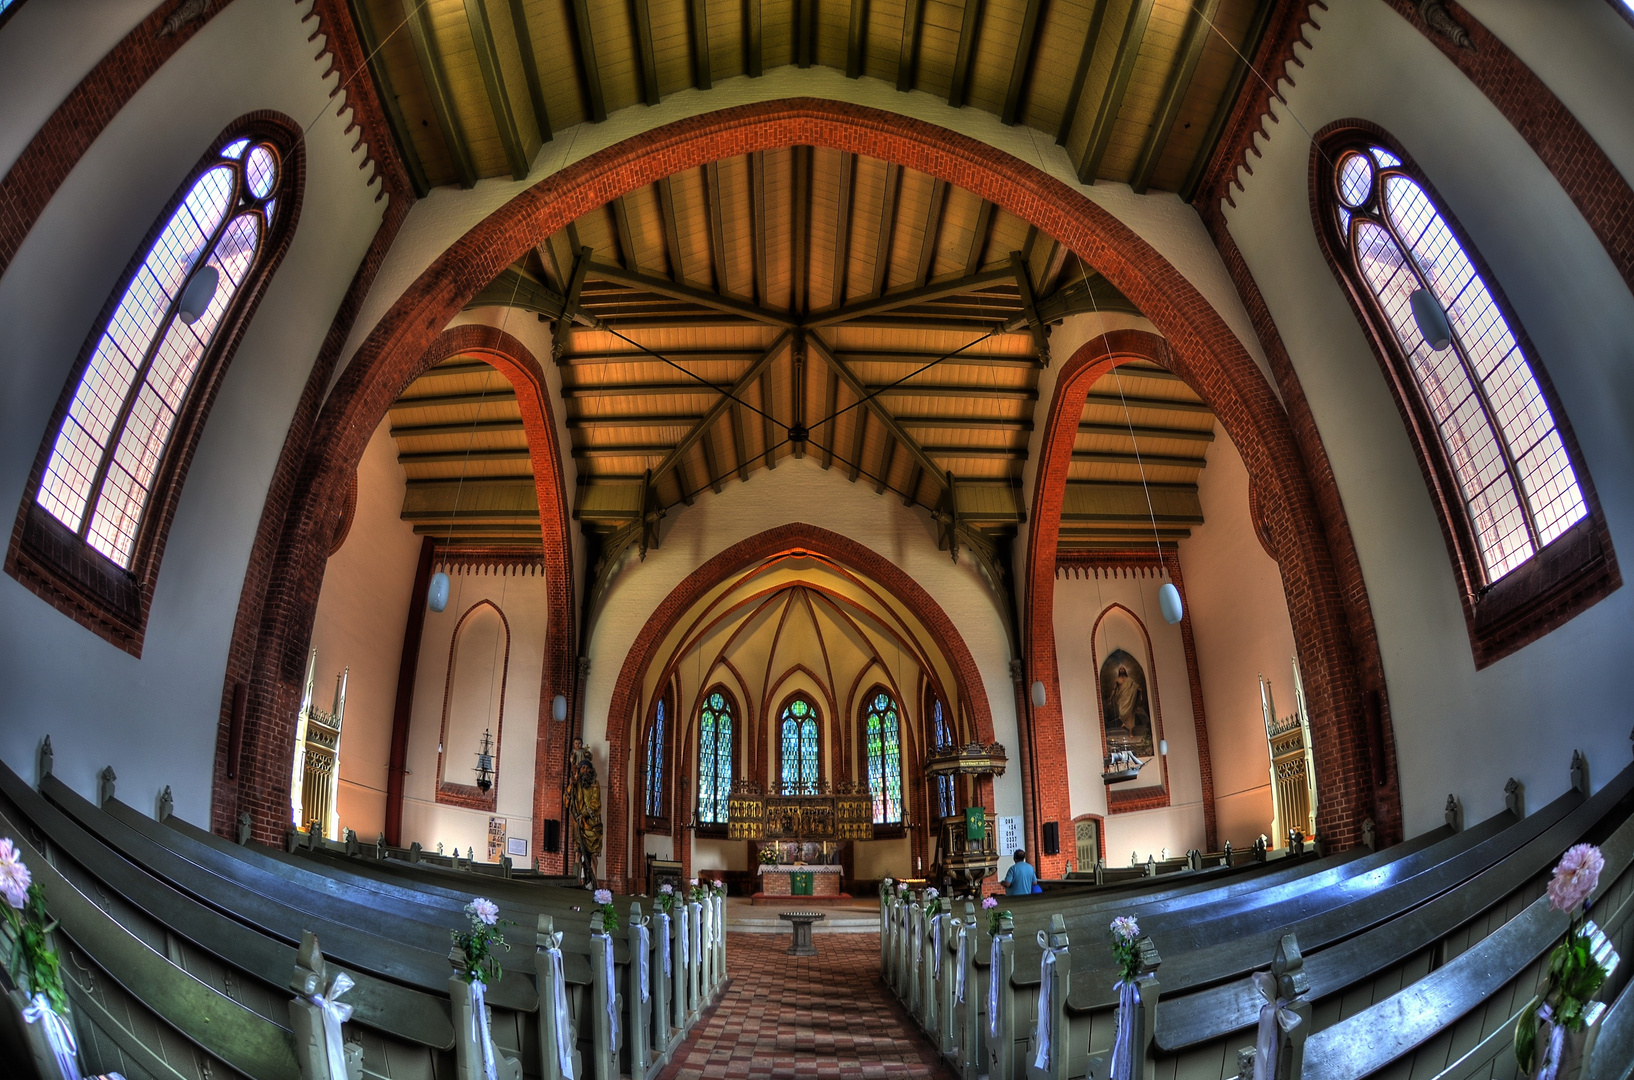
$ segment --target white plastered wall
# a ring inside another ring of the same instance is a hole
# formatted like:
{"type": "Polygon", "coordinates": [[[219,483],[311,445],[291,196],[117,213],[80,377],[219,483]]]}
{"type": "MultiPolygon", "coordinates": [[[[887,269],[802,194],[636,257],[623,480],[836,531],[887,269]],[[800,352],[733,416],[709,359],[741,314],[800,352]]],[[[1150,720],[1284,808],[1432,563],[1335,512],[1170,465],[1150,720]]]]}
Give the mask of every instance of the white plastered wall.
{"type": "MultiPolygon", "coordinates": [[[[1363,117],[1388,129],[1418,161],[1489,264],[1549,371],[1593,478],[1616,547],[1634,551],[1634,470],[1629,470],[1634,413],[1634,297],[1565,193],[1511,125],[1423,36],[1387,6],[1370,0],[1332,0],[1299,56],[1303,63],[1274,124],[1226,217],[1292,357],[1327,449],[1349,517],[1375,617],[1392,711],[1407,833],[1439,826],[1447,793],[1458,794],[1471,821],[1501,810],[1506,778],[1520,778],[1534,807],[1564,791],[1573,748],[1587,752],[1595,787],[1630,763],[1625,669],[1634,633],[1634,604],[1626,587],[1528,647],[1479,672],[1475,670],[1449,556],[1420,470],[1380,368],[1314,238],[1306,188],[1311,132],[1338,118],[1363,117]]],[[[1552,19],[1575,19],[1574,7],[1550,5],[1552,19]]]]}
{"type": "Polygon", "coordinates": [[[1250,519],[1249,477],[1241,455],[1217,421],[1198,489],[1204,523],[1178,546],[1205,705],[1216,813],[1217,844],[1229,841],[1240,851],[1263,833],[1274,836],[1269,778],[1269,755],[1259,697],[1259,675],[1270,681],[1279,714],[1287,716],[1294,708],[1291,659],[1296,648],[1280,571],[1259,542],[1250,519]]]}
{"type": "Polygon", "coordinates": [[[343,545],[328,560],[313,627],[312,648],[317,652],[315,703],[327,710],[337,674],[348,671],[348,692],[339,759],[338,817],[342,829],[351,828],[367,843],[384,830],[387,772],[402,646],[421,540],[401,518],[405,481],[387,419],[374,432],[359,463],[357,503],[352,525],[343,545]]]}
{"type": "MultiPolygon", "coordinates": [[[[298,229],[225,376],[191,466],[171,529],[139,660],[68,619],[8,576],[0,576],[0,680],[8,689],[0,711],[0,759],[32,781],[39,742],[51,734],[58,775],[82,793],[94,792],[98,769],[116,763],[122,798],[145,809],[170,784],[178,815],[207,823],[225,660],[252,542],[275,465],[311,364],[384,209],[346,114],[336,118],[328,94],[337,82],[303,18],[310,5],[283,0],[238,0],[218,14],[140,89],[85,154],[48,205],[0,281],[0,504],[8,518],[18,508],[47,423],[96,318],[149,229],[212,140],[233,120],[254,110],[275,109],[307,125],[306,181],[298,229]]],[[[50,19],[36,46],[83,68],[75,3],[28,3],[1,38],[45,15],[50,19]]],[[[33,90],[7,100],[4,129],[41,120],[21,107],[33,90]]]]}

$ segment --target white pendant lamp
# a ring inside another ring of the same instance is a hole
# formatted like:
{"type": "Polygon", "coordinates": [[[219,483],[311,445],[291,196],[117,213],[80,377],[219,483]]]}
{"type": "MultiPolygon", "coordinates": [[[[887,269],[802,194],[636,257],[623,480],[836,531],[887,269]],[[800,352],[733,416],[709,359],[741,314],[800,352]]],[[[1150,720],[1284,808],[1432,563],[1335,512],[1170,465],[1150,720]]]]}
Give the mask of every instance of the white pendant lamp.
{"type": "Polygon", "coordinates": [[[1159,597],[1160,609],[1165,622],[1171,625],[1179,624],[1183,617],[1183,606],[1181,597],[1177,588],[1172,582],[1165,582],[1159,590],[1159,597]]]}
{"type": "Polygon", "coordinates": [[[1042,681],[1036,680],[1032,683],[1031,690],[1031,696],[1033,704],[1035,708],[1043,708],[1047,702],[1047,696],[1046,689],[1042,681]]]}
{"type": "Polygon", "coordinates": [[[1414,319],[1423,338],[1432,351],[1438,352],[1447,348],[1451,341],[1451,331],[1447,313],[1437,297],[1428,288],[1420,288],[1410,295],[1410,304],[1414,319]]]}
{"type": "Polygon", "coordinates": [[[183,290],[178,306],[178,315],[182,322],[190,325],[197,321],[207,311],[219,284],[219,271],[213,266],[205,265],[195,273],[183,290]]]}
{"type": "Polygon", "coordinates": [[[450,589],[450,580],[448,575],[444,572],[439,571],[432,576],[428,592],[427,602],[431,611],[439,613],[445,610],[449,601],[450,589]]]}
{"type": "Polygon", "coordinates": [[[566,722],[568,711],[568,703],[564,694],[556,694],[552,701],[552,713],[553,719],[557,722],[566,722]]]}

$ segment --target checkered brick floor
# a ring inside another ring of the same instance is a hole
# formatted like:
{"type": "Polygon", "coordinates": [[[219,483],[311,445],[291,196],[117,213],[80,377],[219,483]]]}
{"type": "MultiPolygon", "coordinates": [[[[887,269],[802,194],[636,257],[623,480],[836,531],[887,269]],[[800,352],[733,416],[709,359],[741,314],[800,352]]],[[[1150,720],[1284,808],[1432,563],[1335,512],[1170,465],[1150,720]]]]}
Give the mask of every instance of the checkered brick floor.
{"type": "Polygon", "coordinates": [[[854,933],[817,936],[818,957],[795,957],[785,954],[789,937],[728,933],[728,964],[731,981],[714,1010],[700,1023],[662,1074],[662,1080],[821,1078],[951,1077],[931,1046],[879,978],[879,935],[854,933]]]}

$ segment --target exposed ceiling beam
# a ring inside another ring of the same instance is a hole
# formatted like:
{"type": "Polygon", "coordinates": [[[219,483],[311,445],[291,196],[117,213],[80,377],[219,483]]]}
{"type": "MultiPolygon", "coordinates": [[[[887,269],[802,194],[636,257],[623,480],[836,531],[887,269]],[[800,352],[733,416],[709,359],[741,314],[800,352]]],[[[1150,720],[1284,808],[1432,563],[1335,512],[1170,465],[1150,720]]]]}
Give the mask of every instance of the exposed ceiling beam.
{"type": "Polygon", "coordinates": [[[675,299],[688,301],[717,310],[769,325],[786,328],[796,325],[796,321],[790,313],[773,311],[755,304],[733,299],[719,294],[672,282],[602,262],[596,262],[590,268],[590,273],[597,278],[629,287],[642,289],[675,299]]]}
{"type": "Polygon", "coordinates": [[[1132,175],[1131,186],[1135,193],[1144,194],[1163,155],[1171,132],[1186,98],[1220,4],[1220,0],[1203,0],[1203,7],[1191,7],[1178,59],[1167,80],[1160,109],[1142,144],[1132,175]]]}
{"type": "Polygon", "coordinates": [[[745,65],[748,76],[756,79],[762,75],[763,53],[763,17],[761,0],[745,0],[747,29],[745,42],[747,55],[745,65]]]}
{"type": "Polygon", "coordinates": [[[366,0],[348,0],[365,51],[369,58],[368,65],[379,89],[378,97],[382,105],[416,197],[423,198],[430,192],[430,185],[422,162],[411,138],[385,58],[380,55],[378,39],[368,12],[366,0]]]}
{"type": "Polygon", "coordinates": [[[1103,22],[1110,0],[1095,0],[1095,5],[1089,21],[1077,68],[1056,133],[1056,144],[1065,146],[1078,115],[1083,91],[1100,36],[1103,22]]]}
{"type": "MultiPolygon", "coordinates": [[[[706,429],[699,440],[705,461],[705,466],[708,474],[707,481],[714,494],[720,494],[722,490],[722,480],[724,476],[718,465],[713,438],[706,429]]],[[[674,456],[677,464],[680,459],[679,455],[674,456]]]]}
{"type": "Polygon", "coordinates": [[[509,0],[512,21],[531,104],[535,118],[539,140],[541,144],[550,142],[553,136],[539,73],[536,53],[526,14],[524,0],[509,0]]]}
{"type": "Polygon", "coordinates": [[[949,185],[938,177],[933,182],[931,193],[928,201],[925,224],[922,233],[919,262],[914,281],[915,288],[922,288],[927,285],[932,271],[939,242],[941,227],[945,219],[945,206],[949,185]]]}
{"type": "Polygon", "coordinates": [[[1035,428],[1032,420],[992,417],[897,415],[898,422],[907,427],[927,429],[953,429],[1002,430],[1029,433],[1035,428]]]}
{"type": "Polygon", "coordinates": [[[899,385],[882,385],[869,388],[869,392],[885,396],[926,396],[1019,399],[1037,401],[1038,390],[1022,387],[998,387],[974,385],[908,383],[899,385]]]}
{"type": "Polygon", "coordinates": [[[573,318],[578,312],[581,292],[593,258],[593,249],[587,246],[579,249],[575,257],[561,316],[556,323],[553,336],[553,353],[558,363],[567,352],[571,341],[571,329],[573,318]]]}
{"type": "Polygon", "coordinates": [[[1140,49],[1149,22],[1154,0],[1134,0],[1130,7],[1112,64],[1112,72],[1077,170],[1079,181],[1086,184],[1094,182],[1118,118],[1130,80],[1139,57],[1140,49]]]}
{"type": "MultiPolygon", "coordinates": [[[[791,354],[792,363],[791,396],[791,427],[805,428],[806,406],[806,335],[804,330],[798,330],[795,334],[791,354]]],[[[792,443],[793,454],[797,457],[805,457],[806,441],[802,440],[792,443]]]]}
{"type": "Polygon", "coordinates": [[[831,276],[831,303],[837,305],[842,304],[845,296],[846,274],[849,258],[849,240],[852,215],[851,210],[853,184],[856,167],[854,155],[842,151],[840,159],[840,174],[837,195],[836,231],[834,246],[834,257],[831,276]]]}
{"type": "Polygon", "coordinates": [[[1027,74],[1038,61],[1033,52],[1044,0],[1028,0],[1024,13],[1001,120],[1006,125],[1014,125],[1019,117],[1027,74]]]}
{"type": "Polygon", "coordinates": [[[402,397],[391,403],[390,410],[399,410],[480,404],[491,404],[516,401],[516,391],[508,385],[485,393],[478,392],[402,397]]]}
{"type": "MultiPolygon", "coordinates": [[[[570,430],[604,427],[690,427],[703,419],[703,413],[687,413],[683,414],[607,414],[566,418],[565,425],[570,430]]],[[[521,429],[519,420],[516,428],[521,429]]]]}
{"type": "Polygon", "coordinates": [[[672,179],[664,176],[658,183],[659,204],[667,250],[667,262],[671,279],[677,283],[683,283],[686,279],[679,237],[677,215],[675,209],[672,179]]]}
{"type": "MultiPolygon", "coordinates": [[[[455,434],[480,433],[499,433],[525,430],[521,419],[507,419],[472,422],[393,426],[389,432],[394,439],[418,437],[431,437],[455,434]]],[[[573,422],[569,420],[570,428],[573,422]]]]}
{"type": "Polygon", "coordinates": [[[948,101],[951,106],[958,108],[966,104],[970,71],[977,43],[984,0],[965,0],[960,34],[954,63],[948,101]]]}
{"type": "Polygon", "coordinates": [[[659,92],[657,71],[650,15],[649,0],[634,0],[634,21],[637,37],[643,88],[644,100],[649,106],[659,105],[661,99],[659,92]]]}
{"type": "Polygon", "coordinates": [[[1014,280],[1010,268],[1003,268],[955,278],[917,288],[890,293],[857,302],[828,312],[815,315],[806,321],[806,325],[813,327],[826,326],[884,313],[906,306],[963,294],[1014,280]]]}
{"type": "Polygon", "coordinates": [[[1086,451],[1074,450],[1072,456],[1073,462],[1091,462],[1111,464],[1136,464],[1148,467],[1202,468],[1206,467],[1206,459],[1199,457],[1187,457],[1164,455],[1140,454],[1104,451],[1086,451]]]}
{"type": "Polygon", "coordinates": [[[1035,352],[1042,366],[1049,366],[1051,357],[1047,330],[1039,315],[1026,262],[1020,252],[1011,252],[1009,270],[1014,278],[1022,303],[1025,323],[1032,338],[1035,352]]]}
{"type": "Polygon", "coordinates": [[[589,116],[592,121],[599,122],[606,120],[606,110],[594,44],[594,38],[589,16],[589,0],[573,0],[574,23],[579,54],[578,72],[584,77],[589,116]]]}
{"type": "Polygon", "coordinates": [[[765,175],[765,156],[763,151],[753,151],[748,156],[751,185],[749,214],[751,222],[754,294],[753,299],[759,305],[767,305],[767,283],[769,271],[767,247],[768,222],[764,218],[767,205],[765,175]]]}
{"type": "Polygon", "coordinates": [[[892,162],[887,163],[874,265],[874,274],[869,296],[879,296],[883,294],[888,280],[896,211],[900,201],[902,171],[900,166],[892,162]]]}
{"type": "MultiPolygon", "coordinates": [[[[698,422],[653,471],[650,483],[656,483],[692,445],[705,435],[710,427],[721,415],[758,377],[787,344],[792,335],[786,332],[779,336],[760,358],[738,379],[727,393],[719,397],[706,412],[704,418],[698,422]]],[[[717,473],[712,464],[710,468],[712,479],[717,473]]],[[[564,388],[563,397],[569,396],[564,388]]]]}
{"type": "Polygon", "coordinates": [[[865,399],[866,410],[873,413],[910,454],[936,476],[943,485],[947,483],[946,474],[937,463],[883,405],[878,396],[871,396],[871,389],[860,380],[845,362],[831,352],[825,342],[815,334],[808,338],[809,343],[858,398],[865,399]]]}
{"type": "Polygon", "coordinates": [[[704,166],[703,176],[711,237],[712,273],[716,293],[725,297],[730,291],[726,270],[724,220],[718,162],[710,162],[704,166]]]}
{"type": "Polygon", "coordinates": [[[769,364],[760,372],[759,387],[761,404],[762,430],[765,466],[769,469],[775,469],[776,463],[774,448],[776,442],[775,433],[774,406],[770,395],[769,364]]]}
{"type": "Polygon", "coordinates": [[[1186,441],[1213,442],[1215,437],[1213,430],[1180,429],[1148,426],[1130,426],[1115,424],[1081,422],[1079,426],[1079,434],[1103,435],[1129,437],[1132,433],[1137,438],[1173,439],[1186,441]]]}
{"type": "Polygon", "coordinates": [[[690,506],[694,504],[694,496],[691,486],[691,481],[686,462],[684,458],[677,461],[674,468],[676,484],[682,501],[685,505],[690,506]]]}
{"type": "Polygon", "coordinates": [[[812,147],[795,146],[792,152],[793,179],[792,212],[792,278],[790,308],[798,315],[803,315],[809,308],[808,284],[810,223],[812,216],[813,187],[811,173],[812,147]]]}
{"type": "Polygon", "coordinates": [[[442,68],[440,55],[433,37],[429,17],[421,0],[400,0],[419,66],[440,132],[453,164],[461,186],[468,189],[475,186],[478,177],[442,68]]]}
{"type": "Polygon", "coordinates": [[[1092,392],[1086,395],[1086,405],[1100,405],[1122,407],[1126,404],[1130,409],[1138,409],[1142,408],[1191,413],[1211,413],[1209,406],[1200,402],[1130,395],[1121,395],[1115,392],[1092,392]]]}
{"type": "Polygon", "coordinates": [[[1252,57],[1256,51],[1272,12],[1277,6],[1276,0],[1256,0],[1254,11],[1241,45],[1233,48],[1232,70],[1224,94],[1220,99],[1200,146],[1180,190],[1182,200],[1189,203],[1193,199],[1218,142],[1225,123],[1236,103],[1250,68],[1244,57],[1252,57]]]}
{"type": "Polygon", "coordinates": [[[671,448],[666,442],[656,444],[615,444],[575,446],[571,449],[571,455],[576,458],[604,458],[637,457],[661,458],[670,452],[671,448]]]}
{"type": "MultiPolygon", "coordinates": [[[[429,452],[399,452],[398,457],[399,464],[434,464],[470,461],[480,462],[530,461],[531,457],[528,447],[502,449],[433,451],[429,452]]],[[[498,477],[483,475],[481,479],[497,479],[498,477]]]]}
{"type": "Polygon", "coordinates": [[[822,439],[822,467],[826,470],[831,467],[834,455],[834,445],[837,435],[837,420],[836,415],[839,380],[837,375],[831,367],[828,374],[823,415],[828,418],[826,425],[826,431],[819,437],[817,431],[811,434],[822,439]]]}
{"type": "Polygon", "coordinates": [[[893,465],[897,446],[897,440],[888,437],[884,442],[881,457],[881,464],[877,473],[875,491],[876,495],[883,494],[886,488],[888,476],[893,465]]]}
{"type": "Polygon", "coordinates": [[[861,461],[864,449],[867,421],[870,411],[867,407],[853,410],[855,417],[853,425],[853,443],[848,464],[848,480],[854,483],[859,477],[861,470],[861,461]]]}
{"type": "Polygon", "coordinates": [[[629,219],[628,209],[624,196],[617,196],[607,204],[612,213],[621,261],[631,272],[640,272],[641,265],[629,219]]]}
{"type": "Polygon", "coordinates": [[[493,32],[485,0],[463,0],[476,58],[500,140],[514,180],[526,179],[530,166],[530,161],[503,76],[493,32]]]}
{"type": "Polygon", "coordinates": [[[913,467],[905,490],[902,497],[904,506],[913,506],[917,500],[917,493],[922,481],[924,471],[923,466],[916,462],[913,467]]]}
{"type": "Polygon", "coordinates": [[[913,90],[914,68],[918,53],[924,0],[906,0],[897,74],[896,89],[901,92],[913,90]]]}
{"type": "Polygon", "coordinates": [[[733,466],[737,472],[741,482],[747,482],[749,462],[747,448],[747,437],[744,423],[742,406],[734,401],[730,407],[731,420],[730,429],[732,436],[733,458],[733,466]]]}
{"type": "Polygon", "coordinates": [[[854,80],[860,77],[863,69],[867,23],[867,0],[851,0],[850,19],[848,29],[847,61],[846,76],[854,80]]]}
{"type": "Polygon", "coordinates": [[[984,446],[946,445],[924,445],[924,451],[935,458],[982,458],[1011,459],[1025,462],[1028,451],[1024,448],[984,446]]]}
{"type": "Polygon", "coordinates": [[[712,89],[712,70],[707,13],[707,0],[687,0],[690,11],[692,35],[689,47],[694,69],[694,87],[701,90],[712,89]]]}
{"type": "Polygon", "coordinates": [[[979,271],[994,217],[995,205],[983,198],[978,212],[977,221],[972,233],[972,242],[968,253],[965,272],[967,277],[975,274],[979,271]]]}

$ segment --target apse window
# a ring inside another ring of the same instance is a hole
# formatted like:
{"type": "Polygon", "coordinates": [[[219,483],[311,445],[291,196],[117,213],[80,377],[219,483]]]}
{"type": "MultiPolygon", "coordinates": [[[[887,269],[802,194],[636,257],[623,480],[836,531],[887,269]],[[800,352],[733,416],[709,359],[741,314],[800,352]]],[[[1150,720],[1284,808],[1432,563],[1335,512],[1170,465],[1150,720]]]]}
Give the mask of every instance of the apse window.
{"type": "Polygon", "coordinates": [[[700,713],[698,774],[699,778],[697,820],[700,825],[724,826],[728,823],[729,799],[733,774],[733,707],[731,701],[723,691],[715,688],[706,698],[700,713]]]}
{"type": "Polygon", "coordinates": [[[881,689],[869,695],[866,706],[865,731],[869,785],[873,800],[873,820],[875,824],[900,824],[902,820],[901,764],[899,720],[896,705],[891,696],[881,689]]]}
{"type": "Polygon", "coordinates": [[[125,645],[139,634],[164,529],[214,384],[285,243],[298,170],[292,159],[295,135],[269,124],[228,138],[199,164],[156,225],[91,335],[47,437],[31,498],[23,509],[22,553],[15,544],[7,568],[22,581],[95,614],[102,633],[125,645]]]}
{"type": "Polygon", "coordinates": [[[646,780],[647,802],[645,812],[650,821],[659,822],[666,819],[665,796],[666,700],[661,696],[655,704],[654,719],[648,731],[646,751],[646,780]]]}
{"type": "Polygon", "coordinates": [[[1582,596],[1572,566],[1588,573],[1610,568],[1609,537],[1591,528],[1592,503],[1559,414],[1517,323],[1424,177],[1397,151],[1350,131],[1320,148],[1327,175],[1321,194],[1334,240],[1328,252],[1359,303],[1419,447],[1429,482],[1450,514],[1443,521],[1465,580],[1465,607],[1478,658],[1483,664],[1518,647],[1559,619],[1559,597],[1549,595],[1549,583],[1572,577],[1569,604],[1582,596]]]}
{"type": "Polygon", "coordinates": [[[819,758],[819,727],[815,706],[803,696],[796,696],[785,705],[780,718],[780,759],[782,788],[786,794],[816,794],[820,777],[819,758]]]}

